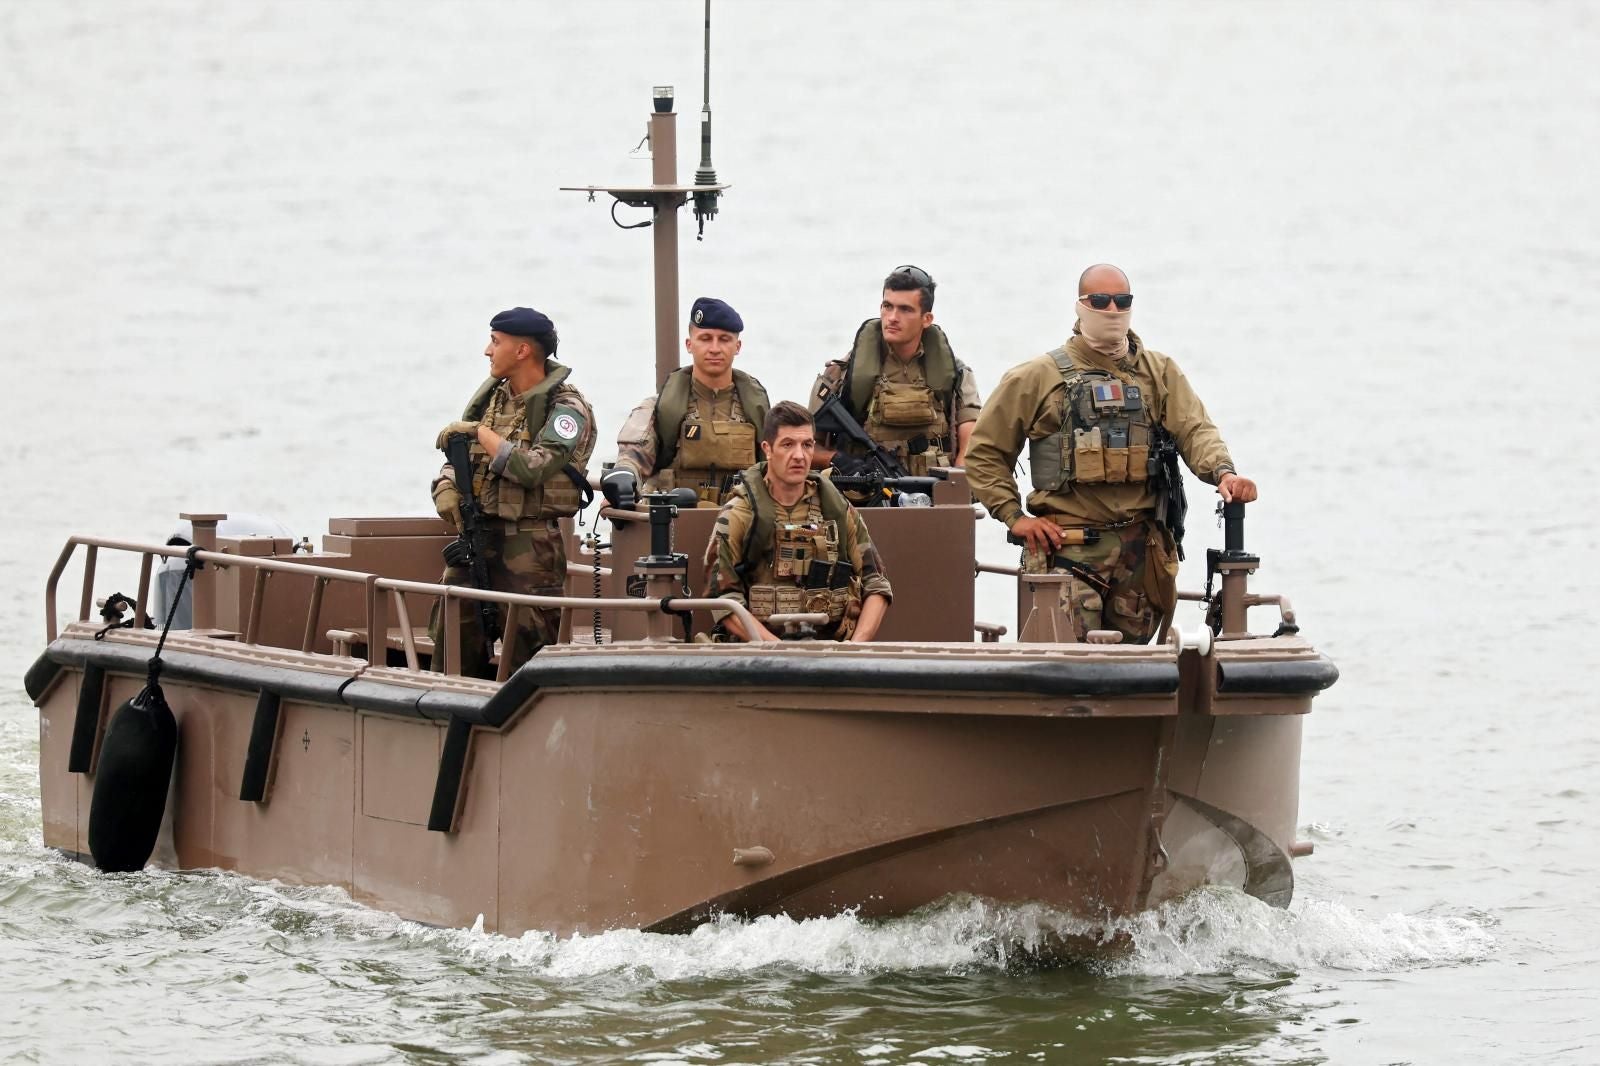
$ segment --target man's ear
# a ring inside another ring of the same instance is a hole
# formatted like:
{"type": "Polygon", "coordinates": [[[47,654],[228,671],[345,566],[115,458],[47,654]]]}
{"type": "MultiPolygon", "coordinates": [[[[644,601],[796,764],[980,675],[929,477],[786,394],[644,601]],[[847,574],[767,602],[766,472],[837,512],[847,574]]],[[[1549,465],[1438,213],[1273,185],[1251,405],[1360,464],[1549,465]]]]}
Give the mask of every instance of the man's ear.
{"type": "Polygon", "coordinates": [[[763,458],[770,461],[772,454],[772,443],[765,440],[760,441],[763,458]]]}

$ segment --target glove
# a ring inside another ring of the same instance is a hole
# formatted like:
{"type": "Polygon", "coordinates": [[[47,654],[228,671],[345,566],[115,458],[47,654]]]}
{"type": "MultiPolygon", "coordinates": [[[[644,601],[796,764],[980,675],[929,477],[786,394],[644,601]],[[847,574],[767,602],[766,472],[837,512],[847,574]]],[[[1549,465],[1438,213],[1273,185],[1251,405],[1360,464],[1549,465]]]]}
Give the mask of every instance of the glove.
{"type": "Polygon", "coordinates": [[[437,513],[454,529],[459,530],[462,524],[461,506],[461,498],[455,486],[447,480],[442,480],[437,483],[434,493],[434,499],[437,513]]]}
{"type": "Polygon", "coordinates": [[[836,473],[846,476],[867,476],[874,472],[876,466],[868,459],[850,455],[839,450],[834,455],[830,464],[832,468],[836,473]]]}
{"type": "Polygon", "coordinates": [[[470,543],[465,536],[459,536],[442,549],[442,555],[448,566],[466,568],[472,560],[472,551],[470,543]]]}
{"type": "Polygon", "coordinates": [[[615,469],[603,477],[601,481],[602,494],[611,506],[618,509],[633,509],[637,499],[637,478],[631,470],[615,469]]]}
{"type": "Polygon", "coordinates": [[[476,441],[479,423],[468,421],[455,421],[446,426],[438,435],[436,439],[436,447],[443,452],[448,442],[448,438],[455,435],[465,435],[476,441]]]}

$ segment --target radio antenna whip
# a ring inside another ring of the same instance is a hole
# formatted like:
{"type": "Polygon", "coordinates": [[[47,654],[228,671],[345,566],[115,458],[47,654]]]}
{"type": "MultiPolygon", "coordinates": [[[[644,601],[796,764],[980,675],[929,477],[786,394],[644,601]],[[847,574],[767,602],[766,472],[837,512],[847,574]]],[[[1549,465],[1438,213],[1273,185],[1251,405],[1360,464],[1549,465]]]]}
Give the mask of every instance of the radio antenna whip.
{"type": "MultiPolygon", "coordinates": [[[[711,155],[711,138],[712,118],[709,100],[710,72],[710,16],[711,0],[705,0],[704,37],[704,73],[703,104],[701,116],[701,160],[695,174],[695,185],[699,187],[714,186],[718,183],[711,155]]],[[[694,213],[697,223],[697,240],[703,240],[704,224],[717,216],[719,191],[713,188],[694,193],[694,213]]]]}

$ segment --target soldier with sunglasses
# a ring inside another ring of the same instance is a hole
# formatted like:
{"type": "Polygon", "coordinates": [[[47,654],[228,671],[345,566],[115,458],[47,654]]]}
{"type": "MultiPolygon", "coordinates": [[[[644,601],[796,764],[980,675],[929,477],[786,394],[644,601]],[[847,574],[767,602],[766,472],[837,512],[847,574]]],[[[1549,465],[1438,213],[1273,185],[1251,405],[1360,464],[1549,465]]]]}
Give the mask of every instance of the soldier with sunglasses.
{"type": "MultiPolygon", "coordinates": [[[[922,268],[906,264],[895,268],[884,281],[879,316],[861,323],[847,357],[829,362],[816,380],[809,403],[813,413],[835,393],[872,440],[895,454],[908,474],[923,475],[932,466],[960,466],[981,402],[972,371],[954,355],[945,333],[933,323],[934,279],[922,268]]],[[[815,468],[829,467],[846,474],[867,473],[871,468],[864,448],[849,440],[819,439],[812,461],[815,468]]]]}
{"type": "Polygon", "coordinates": [[[1177,545],[1157,517],[1155,454],[1167,439],[1199,478],[1214,485],[1224,500],[1254,501],[1256,484],[1236,474],[1226,444],[1179,367],[1171,358],[1147,348],[1129,326],[1133,298],[1126,275],[1116,266],[1098,263],[1080,276],[1074,332],[1065,345],[1006,372],[978,419],[966,456],[967,478],[976,498],[1024,544],[1024,572],[1070,574],[1062,587],[1062,608],[1080,642],[1091,629],[1117,630],[1130,642],[1147,642],[1176,603],[1177,545]],[[1033,488],[1024,511],[1012,470],[1026,444],[1033,488]]]}

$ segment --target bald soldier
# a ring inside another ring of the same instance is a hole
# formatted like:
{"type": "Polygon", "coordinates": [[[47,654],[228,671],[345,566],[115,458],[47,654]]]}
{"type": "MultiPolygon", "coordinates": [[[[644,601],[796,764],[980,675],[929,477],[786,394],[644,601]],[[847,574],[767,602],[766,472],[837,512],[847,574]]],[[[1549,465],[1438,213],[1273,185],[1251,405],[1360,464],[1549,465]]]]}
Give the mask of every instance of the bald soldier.
{"type": "Polygon", "coordinates": [[[862,642],[873,639],[891,601],[892,589],[860,515],[828,479],[811,472],[815,440],[810,412],[795,402],[784,401],[774,406],[764,421],[762,439],[763,461],[745,470],[719,516],[707,551],[708,597],[732,599],[746,605],[755,618],[758,632],[749,634],[732,614],[721,619],[721,627],[740,640],[778,640],[766,623],[773,614],[820,613],[828,620],[817,632],[818,638],[862,642]]]}
{"type": "MultiPolygon", "coordinates": [[[[896,268],[884,279],[878,316],[861,323],[847,357],[829,362],[817,378],[809,401],[812,412],[836,394],[870,439],[895,454],[906,473],[919,476],[936,466],[960,466],[981,402],[973,373],[953,352],[944,331],[934,323],[933,311],[936,282],[923,268],[905,264],[896,268]]],[[[853,441],[829,438],[818,442],[813,461],[818,469],[829,466],[843,474],[863,474],[873,469],[862,446],[853,441]]]]}
{"type": "Polygon", "coordinates": [[[685,487],[694,489],[703,507],[721,505],[737,473],[761,458],[757,436],[771,404],[762,383],[732,366],[742,347],[743,322],[736,310],[720,299],[701,297],[691,306],[685,347],[693,363],[670,374],[658,395],[644,399],[628,416],[619,435],[616,468],[605,476],[601,487],[612,506],[631,507],[643,482],[647,493],[685,487]]]}
{"type": "MultiPolygon", "coordinates": [[[[461,417],[441,430],[435,444],[443,451],[450,436],[462,434],[472,437],[473,493],[488,523],[487,564],[492,589],[527,594],[561,594],[567,567],[558,519],[580,511],[587,491],[586,467],[596,441],[590,405],[570,381],[570,369],[555,360],[559,337],[550,318],[531,308],[517,307],[493,316],[485,355],[489,361],[489,376],[477,390],[461,417]]],[[[515,647],[502,649],[513,671],[544,645],[557,641],[560,609],[545,609],[524,613],[515,647]]],[[[462,672],[492,677],[475,611],[469,610],[461,627],[462,672]]],[[[454,530],[461,527],[461,499],[447,462],[431,487],[437,511],[454,530]]],[[[471,585],[463,543],[459,539],[446,546],[443,584],[471,585]]],[[[443,647],[437,603],[428,630],[436,649],[443,647]]],[[[496,636],[504,622],[503,610],[497,607],[496,636]]]]}
{"type": "Polygon", "coordinates": [[[1169,438],[1191,470],[1227,500],[1252,501],[1258,497],[1255,483],[1237,474],[1223,439],[1181,370],[1169,357],[1149,349],[1130,328],[1132,295],[1127,276],[1116,266],[1101,264],[1088,268],[1080,278],[1073,336],[1061,347],[1011,369],[999,382],[978,420],[968,449],[966,471],[975,498],[1025,543],[1024,572],[1069,574],[1072,579],[1062,585],[1062,607],[1079,642],[1093,629],[1116,629],[1127,641],[1148,642],[1176,601],[1177,544],[1157,518],[1152,455],[1169,438]],[[1033,486],[1024,512],[1012,471],[1026,442],[1033,486]]]}

